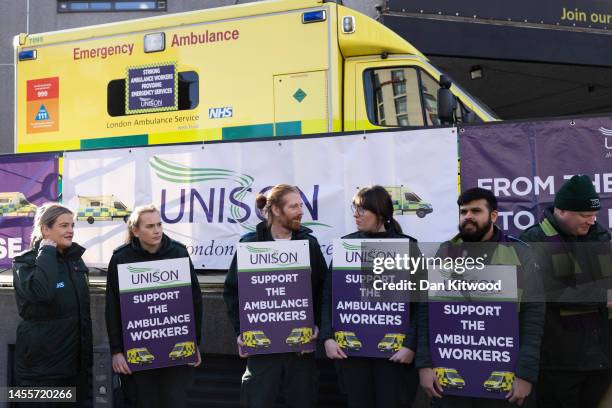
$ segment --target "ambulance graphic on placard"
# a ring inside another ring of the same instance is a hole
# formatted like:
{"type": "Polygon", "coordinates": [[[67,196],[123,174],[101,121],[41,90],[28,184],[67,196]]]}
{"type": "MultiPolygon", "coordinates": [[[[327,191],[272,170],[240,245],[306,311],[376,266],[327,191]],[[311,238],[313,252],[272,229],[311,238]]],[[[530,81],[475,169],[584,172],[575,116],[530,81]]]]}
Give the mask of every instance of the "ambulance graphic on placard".
{"type": "Polygon", "coordinates": [[[463,389],[465,386],[465,380],[461,376],[457,370],[453,368],[437,367],[434,370],[437,380],[440,385],[445,388],[456,389],[463,389]]]}
{"type": "Polygon", "coordinates": [[[511,390],[515,377],[514,373],[505,371],[493,371],[488,379],[484,383],[483,385],[486,390],[490,392],[507,392],[511,390]]]}
{"type": "Polygon", "coordinates": [[[348,331],[336,331],[335,334],[335,339],[337,343],[341,348],[356,351],[360,350],[362,347],[362,343],[356,336],[354,332],[348,331]]]}
{"type": "Polygon", "coordinates": [[[127,350],[127,359],[129,363],[134,364],[151,364],[155,358],[148,350],[147,348],[144,347],[140,348],[135,348],[127,350]]]}
{"type": "Polygon", "coordinates": [[[300,328],[294,328],[286,339],[286,343],[289,345],[294,346],[311,343],[313,332],[312,328],[308,327],[302,327],[300,328]]]}
{"type": "Polygon", "coordinates": [[[243,342],[246,347],[257,348],[269,348],[271,343],[270,339],[265,335],[263,331],[259,330],[254,330],[250,331],[246,331],[242,334],[243,342]]]}
{"type": "Polygon", "coordinates": [[[192,356],[195,352],[196,348],[193,341],[189,341],[185,342],[182,342],[175,344],[172,350],[169,354],[170,359],[175,360],[186,358],[192,356]]]}
{"type": "Polygon", "coordinates": [[[378,349],[383,352],[390,351],[397,352],[402,346],[405,338],[405,334],[397,333],[387,333],[384,337],[378,344],[378,349]]]}

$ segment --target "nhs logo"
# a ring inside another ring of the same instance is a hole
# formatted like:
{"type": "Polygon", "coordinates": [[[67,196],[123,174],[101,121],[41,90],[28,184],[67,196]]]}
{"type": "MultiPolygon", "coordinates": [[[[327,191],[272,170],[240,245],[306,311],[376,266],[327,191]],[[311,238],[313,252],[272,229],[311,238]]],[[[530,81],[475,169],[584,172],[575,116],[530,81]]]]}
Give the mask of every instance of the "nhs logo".
{"type": "Polygon", "coordinates": [[[228,118],[233,116],[233,108],[231,107],[220,107],[218,108],[209,108],[208,113],[209,120],[210,119],[228,118]]]}
{"type": "Polygon", "coordinates": [[[56,284],[56,288],[59,289],[59,288],[63,288],[65,287],[65,283],[62,281],[63,282],[59,282],[56,284]]]}

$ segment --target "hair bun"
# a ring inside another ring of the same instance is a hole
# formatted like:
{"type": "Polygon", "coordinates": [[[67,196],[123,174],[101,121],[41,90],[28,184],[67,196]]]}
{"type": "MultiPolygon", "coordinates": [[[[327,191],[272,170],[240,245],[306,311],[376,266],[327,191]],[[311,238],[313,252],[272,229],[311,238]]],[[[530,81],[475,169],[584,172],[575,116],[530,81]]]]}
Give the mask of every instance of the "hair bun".
{"type": "Polygon", "coordinates": [[[261,210],[266,206],[267,202],[267,197],[263,194],[259,193],[256,198],[256,207],[260,210],[261,210]]]}

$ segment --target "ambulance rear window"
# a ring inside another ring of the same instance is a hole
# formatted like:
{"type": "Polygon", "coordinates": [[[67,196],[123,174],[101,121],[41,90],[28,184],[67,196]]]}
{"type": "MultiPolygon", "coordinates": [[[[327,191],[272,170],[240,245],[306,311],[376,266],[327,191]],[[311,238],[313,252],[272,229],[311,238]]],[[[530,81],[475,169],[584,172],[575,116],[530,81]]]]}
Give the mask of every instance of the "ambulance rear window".
{"type": "MultiPolygon", "coordinates": [[[[191,110],[197,107],[199,103],[199,75],[194,71],[178,72],[178,110],[191,110]]],[[[125,78],[112,80],[108,83],[107,90],[107,109],[109,116],[126,116],[125,87],[125,78]]]]}

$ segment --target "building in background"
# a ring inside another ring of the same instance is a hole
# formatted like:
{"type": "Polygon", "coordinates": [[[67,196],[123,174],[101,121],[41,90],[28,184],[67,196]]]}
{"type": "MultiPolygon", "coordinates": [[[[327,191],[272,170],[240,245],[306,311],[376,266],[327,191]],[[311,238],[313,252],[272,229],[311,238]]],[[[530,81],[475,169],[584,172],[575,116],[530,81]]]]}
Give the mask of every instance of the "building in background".
{"type": "MultiPolygon", "coordinates": [[[[585,0],[579,8],[568,9],[560,0],[540,3],[523,0],[512,2],[476,0],[459,4],[448,0],[344,0],[344,4],[379,20],[410,42],[473,95],[481,99],[503,119],[532,118],[612,112],[612,53],[608,52],[612,33],[612,5],[596,0],[585,0]]],[[[0,2],[0,112],[0,153],[14,152],[14,98],[13,37],[21,32],[38,33],[137,18],[250,2],[246,0],[8,0],[0,2]]],[[[390,72],[390,75],[404,75],[403,82],[390,77],[391,85],[379,101],[379,115],[388,124],[410,125],[410,107],[402,103],[402,88],[409,84],[410,72],[390,72]]],[[[432,83],[432,96],[437,90],[432,83]]]]}
{"type": "Polygon", "coordinates": [[[583,115],[612,112],[612,55],[609,51],[612,38],[612,3],[595,0],[585,0],[577,3],[577,8],[559,0],[540,2],[521,0],[510,2],[499,0],[475,0],[459,2],[448,0],[380,0],[379,5],[379,20],[409,41],[473,95],[479,98],[503,119],[539,118],[567,115],[583,115]]]}

